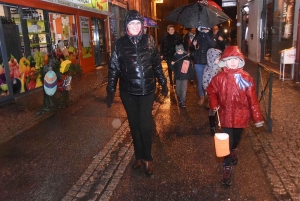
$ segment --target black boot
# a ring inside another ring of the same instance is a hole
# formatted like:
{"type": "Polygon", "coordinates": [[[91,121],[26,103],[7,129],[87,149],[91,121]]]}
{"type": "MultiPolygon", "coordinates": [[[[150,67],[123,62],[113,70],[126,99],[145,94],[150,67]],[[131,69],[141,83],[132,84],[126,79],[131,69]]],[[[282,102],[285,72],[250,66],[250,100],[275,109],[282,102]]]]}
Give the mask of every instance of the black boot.
{"type": "Polygon", "coordinates": [[[212,136],[214,136],[216,131],[216,127],[215,116],[209,116],[210,131],[212,136]]]}

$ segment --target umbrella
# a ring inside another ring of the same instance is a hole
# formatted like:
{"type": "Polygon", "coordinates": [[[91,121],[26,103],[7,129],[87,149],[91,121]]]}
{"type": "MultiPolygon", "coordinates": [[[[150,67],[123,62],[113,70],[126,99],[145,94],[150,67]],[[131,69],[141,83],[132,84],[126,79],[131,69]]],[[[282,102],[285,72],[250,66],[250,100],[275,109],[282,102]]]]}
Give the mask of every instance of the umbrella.
{"type": "Polygon", "coordinates": [[[231,20],[224,12],[213,6],[209,5],[207,1],[205,0],[203,1],[178,7],[170,13],[169,13],[165,19],[171,21],[176,22],[180,24],[186,28],[196,28],[201,27],[210,28],[221,23],[226,21],[231,20]]]}
{"type": "Polygon", "coordinates": [[[218,4],[211,0],[209,0],[207,1],[208,5],[209,5],[213,6],[222,11],[223,10],[218,4]]]}
{"type": "Polygon", "coordinates": [[[157,23],[153,20],[149,18],[144,17],[144,27],[151,27],[158,28],[158,27],[157,23]]]}

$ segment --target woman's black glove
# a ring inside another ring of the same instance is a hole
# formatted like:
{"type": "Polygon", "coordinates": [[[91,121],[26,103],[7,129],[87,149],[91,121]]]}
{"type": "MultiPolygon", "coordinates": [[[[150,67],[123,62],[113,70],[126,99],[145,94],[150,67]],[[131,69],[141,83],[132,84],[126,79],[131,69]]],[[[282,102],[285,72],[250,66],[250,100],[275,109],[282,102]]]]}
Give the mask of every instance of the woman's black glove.
{"type": "Polygon", "coordinates": [[[110,108],[112,103],[113,103],[114,98],[115,94],[115,92],[111,91],[107,91],[106,103],[108,108],[110,108]]]}
{"type": "Polygon", "coordinates": [[[162,85],[161,95],[162,94],[165,98],[168,94],[168,89],[167,84],[166,84],[162,85]]]}

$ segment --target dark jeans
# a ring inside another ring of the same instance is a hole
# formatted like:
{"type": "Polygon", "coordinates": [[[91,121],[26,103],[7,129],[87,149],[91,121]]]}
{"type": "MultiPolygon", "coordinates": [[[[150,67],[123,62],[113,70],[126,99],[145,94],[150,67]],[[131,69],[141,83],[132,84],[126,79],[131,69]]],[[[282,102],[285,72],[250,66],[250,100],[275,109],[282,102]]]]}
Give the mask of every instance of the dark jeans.
{"type": "Polygon", "coordinates": [[[127,115],[133,141],[136,160],[143,159],[147,161],[152,161],[153,159],[151,154],[152,142],[151,135],[152,137],[152,123],[153,119],[152,114],[152,108],[155,96],[155,92],[145,95],[132,95],[124,92],[120,92],[120,96],[125,108],[127,115]]]}
{"type": "Polygon", "coordinates": [[[223,132],[229,134],[230,149],[230,153],[229,155],[224,157],[224,166],[230,166],[231,164],[231,155],[232,149],[236,149],[240,141],[242,133],[243,133],[243,128],[222,128],[223,132]]]}

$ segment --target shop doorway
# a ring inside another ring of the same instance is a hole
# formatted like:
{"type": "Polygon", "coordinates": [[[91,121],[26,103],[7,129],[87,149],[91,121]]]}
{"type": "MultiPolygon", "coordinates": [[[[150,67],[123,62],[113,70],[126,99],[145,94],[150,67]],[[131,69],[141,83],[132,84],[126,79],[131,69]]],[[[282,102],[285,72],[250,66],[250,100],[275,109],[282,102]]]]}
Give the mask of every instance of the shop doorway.
{"type": "Polygon", "coordinates": [[[104,20],[96,18],[92,18],[92,33],[94,50],[95,66],[97,67],[102,65],[107,64],[107,56],[106,45],[105,41],[106,41],[105,35],[105,31],[104,20]]]}
{"type": "Polygon", "coordinates": [[[263,17],[264,25],[263,29],[265,30],[264,35],[264,43],[262,44],[264,47],[262,53],[262,60],[269,61],[271,61],[272,51],[272,38],[273,20],[273,2],[268,2],[270,3],[267,3],[264,10],[266,11],[264,12],[263,13],[263,17]]]}
{"type": "Polygon", "coordinates": [[[247,57],[248,53],[248,36],[249,38],[248,31],[248,24],[249,8],[248,3],[246,4],[242,7],[242,27],[241,48],[243,54],[247,57]]]}

